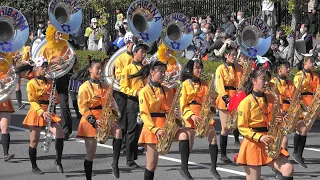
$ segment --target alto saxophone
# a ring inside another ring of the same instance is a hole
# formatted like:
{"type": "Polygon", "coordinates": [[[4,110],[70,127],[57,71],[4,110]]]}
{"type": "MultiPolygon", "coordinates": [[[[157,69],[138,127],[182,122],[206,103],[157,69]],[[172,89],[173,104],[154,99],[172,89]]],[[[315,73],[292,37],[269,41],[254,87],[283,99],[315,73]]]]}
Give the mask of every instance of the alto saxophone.
{"type": "Polygon", "coordinates": [[[108,93],[106,96],[106,101],[104,105],[102,114],[100,120],[100,125],[98,129],[97,127],[97,132],[95,138],[99,144],[105,144],[107,141],[112,128],[112,126],[115,120],[118,116],[118,112],[114,107],[110,106],[110,105],[114,103],[113,96],[112,92],[113,94],[112,87],[113,87],[114,79],[112,80],[112,84],[110,87],[109,85],[108,93]]]}
{"type": "Polygon", "coordinates": [[[296,129],[296,125],[300,118],[300,116],[303,112],[303,108],[302,110],[301,105],[300,96],[302,87],[302,83],[304,79],[304,76],[303,76],[298,85],[295,92],[293,97],[290,103],[289,109],[287,111],[285,117],[284,125],[285,135],[287,135],[294,131],[296,129]]]}
{"type": "MultiPolygon", "coordinates": [[[[248,79],[250,72],[251,74],[252,69],[252,65],[251,61],[248,61],[244,63],[243,68],[243,73],[239,82],[237,90],[238,92],[243,90],[244,84],[248,79]]],[[[226,125],[226,126],[228,130],[232,131],[237,128],[237,120],[238,114],[237,109],[235,109],[230,112],[227,118],[226,125]]]]}
{"type": "Polygon", "coordinates": [[[279,118],[276,118],[278,113],[278,109],[280,104],[280,100],[279,97],[275,91],[268,88],[268,90],[275,98],[275,100],[272,113],[272,118],[270,122],[267,124],[269,124],[268,131],[267,135],[271,136],[273,138],[273,142],[271,143],[272,144],[266,145],[266,153],[270,158],[275,159],[280,155],[281,147],[282,140],[284,136],[283,123],[278,121],[279,118]]]}
{"type": "Polygon", "coordinates": [[[208,86],[208,89],[205,98],[204,102],[202,105],[202,107],[199,115],[202,120],[201,120],[197,126],[196,125],[195,132],[196,136],[201,138],[205,137],[209,127],[211,118],[212,117],[211,114],[215,111],[213,110],[214,106],[214,101],[211,93],[213,93],[214,89],[214,76],[215,75],[211,74],[211,78],[212,78],[208,86]]]}
{"type": "MultiPolygon", "coordinates": [[[[53,138],[51,134],[50,133],[51,122],[51,118],[46,118],[45,120],[46,122],[44,138],[44,142],[43,143],[42,148],[46,154],[49,150],[50,146],[52,142],[52,138],[53,138]]],[[[54,99],[56,88],[56,81],[55,77],[56,77],[55,73],[52,73],[53,80],[52,81],[52,88],[50,94],[49,100],[49,104],[47,109],[47,113],[48,111],[51,115],[53,113],[55,104],[54,99]]]]}
{"type": "Polygon", "coordinates": [[[308,108],[306,108],[304,104],[302,106],[304,110],[305,111],[303,115],[304,115],[304,121],[308,132],[310,131],[313,125],[319,114],[320,110],[320,86],[318,86],[315,94],[308,108]]]}
{"type": "Polygon", "coordinates": [[[161,129],[165,132],[166,136],[164,137],[160,137],[156,146],[157,151],[162,155],[164,155],[168,153],[172,144],[174,138],[176,134],[176,133],[181,126],[181,124],[182,118],[181,118],[175,114],[175,109],[179,107],[179,104],[180,92],[182,88],[181,82],[179,82],[178,85],[179,87],[176,92],[172,102],[173,102],[169,111],[166,117],[166,121],[164,127],[161,129]]]}

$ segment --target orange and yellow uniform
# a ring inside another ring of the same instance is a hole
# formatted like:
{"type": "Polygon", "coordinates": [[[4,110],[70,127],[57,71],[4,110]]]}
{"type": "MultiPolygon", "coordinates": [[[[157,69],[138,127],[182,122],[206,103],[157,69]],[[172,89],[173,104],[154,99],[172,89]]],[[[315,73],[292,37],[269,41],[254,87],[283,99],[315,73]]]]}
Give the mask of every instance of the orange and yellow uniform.
{"type": "MultiPolygon", "coordinates": [[[[194,81],[190,79],[186,79],[182,84],[181,94],[180,99],[180,110],[182,114],[182,118],[184,119],[185,123],[185,127],[190,128],[196,128],[196,126],[192,120],[191,121],[191,116],[194,115],[199,116],[202,107],[202,103],[205,101],[205,97],[208,92],[208,84],[204,81],[202,80],[194,81]]],[[[214,123],[213,117],[211,121],[210,120],[210,125],[211,125],[215,124],[214,123]]]]}
{"type": "MultiPolygon", "coordinates": [[[[7,61],[4,60],[0,61],[0,80],[4,79],[5,78],[7,73],[9,69],[9,65],[8,62],[12,64],[13,63],[12,58],[12,54],[10,53],[5,53],[7,54],[1,53],[0,52],[0,57],[6,59],[7,61]]],[[[9,95],[9,98],[0,104],[0,112],[14,112],[14,108],[10,97],[9,95]]]]}
{"type": "Polygon", "coordinates": [[[141,90],[145,85],[145,84],[144,80],[138,80],[138,78],[129,79],[129,76],[134,74],[138,72],[142,67],[142,63],[139,63],[135,61],[132,62],[132,63],[125,67],[123,69],[121,74],[122,76],[120,80],[120,90],[121,92],[130,96],[137,97],[137,92],[141,90]]]}
{"type": "Polygon", "coordinates": [[[307,106],[310,104],[317,89],[319,85],[319,77],[316,73],[312,72],[304,71],[301,70],[295,75],[294,80],[294,84],[297,89],[297,85],[298,86],[300,81],[303,80],[301,86],[301,92],[302,102],[307,106]]]}
{"type": "Polygon", "coordinates": [[[64,56],[68,49],[68,45],[63,41],[60,42],[62,43],[48,43],[43,46],[40,51],[41,51],[40,54],[44,56],[44,58],[48,60],[49,64],[51,60],[59,57],[64,58],[63,56],[64,56]]]}
{"type": "MultiPolygon", "coordinates": [[[[30,108],[23,122],[23,125],[28,126],[32,126],[41,127],[46,126],[46,122],[43,117],[42,114],[47,110],[49,103],[50,95],[52,88],[52,82],[44,78],[38,79],[40,78],[32,78],[27,84],[27,90],[28,100],[30,103],[30,108]]],[[[59,117],[54,114],[53,113],[51,121],[54,123],[58,123],[62,120],[59,117]]],[[[56,91],[55,93],[55,97],[59,97],[56,91]]]]}
{"type": "Polygon", "coordinates": [[[133,54],[127,51],[127,52],[122,53],[120,56],[119,55],[115,61],[115,75],[117,80],[120,80],[121,79],[121,75],[123,68],[127,66],[132,63],[133,59],[133,54]]]}
{"type": "Polygon", "coordinates": [[[216,90],[218,94],[218,96],[216,100],[216,104],[217,108],[223,110],[227,110],[227,105],[223,99],[222,97],[226,96],[230,99],[235,95],[243,70],[239,65],[229,65],[225,63],[221,65],[216,69],[216,90]]]}
{"type": "Polygon", "coordinates": [[[285,77],[282,77],[278,76],[280,77],[275,77],[270,80],[272,81],[270,81],[272,85],[270,86],[275,87],[276,85],[278,95],[279,95],[281,107],[282,107],[282,111],[286,111],[288,110],[296,89],[293,83],[294,82],[290,80],[285,77]]]}
{"type": "Polygon", "coordinates": [[[103,110],[103,106],[105,105],[106,101],[106,97],[109,91],[113,89],[106,85],[108,84],[98,81],[89,80],[85,82],[79,87],[78,98],[78,103],[79,111],[82,115],[82,117],[79,124],[77,133],[77,137],[95,137],[96,135],[96,129],[88,122],[86,118],[90,115],[94,116],[96,120],[100,120],[103,110]]]}
{"type": "Polygon", "coordinates": [[[150,83],[140,90],[139,95],[139,100],[140,116],[144,123],[141,134],[139,140],[139,144],[157,144],[158,142],[156,135],[157,130],[162,129],[166,121],[166,114],[170,109],[173,99],[173,95],[172,90],[166,87],[162,86],[155,86],[150,83]]]}
{"type": "MultiPolygon", "coordinates": [[[[265,93],[258,93],[254,92],[250,94],[241,101],[238,107],[238,126],[239,132],[245,137],[240,147],[237,163],[241,165],[261,166],[266,164],[272,161],[272,158],[268,157],[264,150],[266,145],[262,142],[260,142],[261,137],[267,134],[268,130],[268,123],[272,118],[272,113],[274,110],[273,102],[274,104],[275,99],[272,95],[265,93]]],[[[288,152],[281,148],[281,154],[288,157],[288,152]]],[[[280,112],[279,109],[275,110],[280,112]]]]}

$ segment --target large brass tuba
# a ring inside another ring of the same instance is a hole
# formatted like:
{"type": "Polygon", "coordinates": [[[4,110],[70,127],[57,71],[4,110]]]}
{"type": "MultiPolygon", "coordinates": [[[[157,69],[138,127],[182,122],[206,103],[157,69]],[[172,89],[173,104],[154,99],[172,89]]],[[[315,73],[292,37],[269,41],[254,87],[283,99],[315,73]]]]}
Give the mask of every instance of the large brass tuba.
{"type": "Polygon", "coordinates": [[[15,68],[13,64],[6,59],[6,53],[14,52],[22,48],[28,39],[29,31],[29,26],[27,21],[23,14],[16,9],[11,7],[5,6],[0,6],[0,53],[4,53],[2,55],[3,57],[0,56],[0,66],[9,66],[9,70],[6,72],[0,72],[0,103],[1,103],[8,99],[15,88],[16,83],[17,85],[18,78],[15,72],[15,68]]]}
{"type": "Polygon", "coordinates": [[[211,74],[211,78],[205,98],[204,102],[203,102],[201,110],[199,115],[202,119],[195,129],[195,132],[196,136],[201,138],[205,137],[208,130],[210,124],[210,120],[213,118],[214,108],[214,102],[212,94],[214,90],[214,79],[215,79],[213,74],[211,74]]]}
{"type": "MultiPolygon", "coordinates": [[[[76,32],[80,28],[82,21],[82,10],[79,5],[77,1],[53,0],[49,4],[48,12],[50,20],[52,24],[59,32],[66,34],[70,34],[76,32]]],[[[49,70],[46,77],[48,78],[52,78],[52,74],[55,73],[55,77],[58,78],[63,76],[69,72],[72,68],[75,61],[76,55],[75,51],[71,45],[65,39],[61,38],[62,41],[66,41],[68,45],[68,49],[64,53],[59,63],[49,63],[49,70]]],[[[37,45],[32,54],[32,59],[38,58],[42,56],[41,51],[43,47],[47,42],[45,38],[41,43],[37,45]]]]}
{"type": "Polygon", "coordinates": [[[272,36],[270,29],[266,22],[259,18],[251,17],[252,18],[247,18],[240,22],[236,35],[236,40],[238,44],[241,51],[247,56],[251,58],[256,58],[257,55],[263,56],[269,49],[271,44],[272,36]]]}
{"type": "MultiPolygon", "coordinates": [[[[78,6],[78,1],[52,0],[49,5],[48,12],[49,18],[52,24],[59,32],[66,34],[70,34],[77,31],[79,29],[82,22],[82,11],[79,5],[78,6]]],[[[62,41],[66,41],[68,47],[64,54],[60,59],[59,63],[49,63],[48,73],[46,71],[46,77],[52,79],[53,79],[52,90],[53,92],[56,87],[55,79],[63,76],[69,72],[72,68],[74,64],[76,56],[75,50],[73,48],[65,39],[61,38],[62,41]]],[[[44,141],[42,147],[45,152],[49,152],[48,151],[52,142],[52,137],[49,130],[51,125],[51,120],[45,120],[47,121],[45,129],[44,141]]],[[[37,45],[32,53],[32,60],[39,58],[44,58],[41,52],[42,49],[47,42],[45,38],[39,45],[37,45]]],[[[51,112],[54,105],[54,96],[50,97],[49,104],[53,104],[53,105],[48,107],[48,111],[51,112]]]]}
{"type": "MultiPolygon", "coordinates": [[[[132,3],[129,7],[127,11],[127,16],[128,26],[133,35],[137,36],[137,38],[142,40],[145,43],[149,45],[158,39],[161,33],[162,29],[162,23],[163,19],[159,10],[154,4],[149,1],[143,0],[137,0],[132,3]]],[[[121,47],[116,53],[112,55],[108,62],[105,66],[104,71],[105,80],[110,86],[115,76],[115,61],[119,56],[127,51],[127,47],[121,47]]],[[[113,84],[113,89],[120,92],[120,87],[119,83],[116,79],[113,84]]]]}

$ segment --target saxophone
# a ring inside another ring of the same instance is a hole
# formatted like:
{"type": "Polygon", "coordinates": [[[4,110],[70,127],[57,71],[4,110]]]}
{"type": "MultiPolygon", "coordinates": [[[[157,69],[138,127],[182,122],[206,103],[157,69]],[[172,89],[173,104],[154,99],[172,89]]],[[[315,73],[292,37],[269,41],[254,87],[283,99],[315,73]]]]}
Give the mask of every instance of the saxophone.
{"type": "Polygon", "coordinates": [[[214,75],[212,74],[210,74],[211,78],[212,78],[208,86],[208,89],[205,98],[204,102],[202,105],[202,107],[199,116],[200,116],[202,120],[199,123],[195,129],[195,132],[196,136],[201,138],[205,137],[209,127],[210,122],[212,115],[211,115],[214,111],[214,101],[211,93],[213,93],[214,89],[214,75]]]}
{"type": "Polygon", "coordinates": [[[279,122],[278,117],[277,119],[278,109],[280,104],[280,100],[279,97],[275,91],[268,88],[268,90],[275,98],[275,100],[272,113],[272,118],[270,122],[267,124],[269,124],[268,131],[267,135],[271,136],[273,139],[273,143],[266,145],[266,153],[270,158],[275,159],[280,155],[281,147],[282,140],[284,136],[283,124],[280,124],[283,122],[279,122]]]}
{"type": "Polygon", "coordinates": [[[304,118],[303,118],[308,132],[310,131],[313,125],[319,114],[320,110],[320,86],[318,86],[315,94],[308,108],[306,108],[304,104],[302,107],[304,110],[305,111],[304,118]]]}
{"type": "Polygon", "coordinates": [[[296,125],[300,118],[300,116],[303,112],[303,110],[301,107],[300,97],[301,95],[302,83],[304,79],[305,76],[303,76],[298,85],[295,92],[290,104],[289,108],[287,111],[285,117],[284,115],[285,120],[284,121],[284,125],[285,135],[287,135],[294,131],[296,127],[296,125]]]}
{"type": "Polygon", "coordinates": [[[114,108],[110,106],[110,105],[114,103],[113,95],[112,92],[113,92],[112,89],[114,81],[114,78],[113,78],[111,87],[109,85],[108,93],[106,96],[106,101],[104,105],[102,114],[100,120],[100,125],[98,129],[97,127],[97,132],[95,138],[99,144],[105,144],[107,141],[112,128],[112,126],[116,118],[117,120],[118,116],[118,111],[114,108]]]}
{"type": "MultiPolygon", "coordinates": [[[[251,61],[248,61],[244,63],[243,68],[243,73],[239,82],[237,90],[238,92],[243,90],[244,84],[248,79],[249,75],[252,71],[252,65],[251,61]]],[[[237,128],[237,120],[238,114],[237,109],[235,109],[230,112],[232,113],[229,113],[226,123],[227,129],[230,129],[228,130],[232,131],[237,128]]]]}
{"type": "Polygon", "coordinates": [[[166,118],[166,122],[162,130],[165,132],[166,136],[164,137],[160,137],[156,146],[157,151],[162,155],[164,155],[168,153],[172,144],[174,138],[176,134],[176,133],[181,126],[182,117],[181,119],[180,116],[176,116],[175,111],[176,107],[177,109],[179,105],[180,92],[182,88],[181,82],[178,83],[179,88],[177,90],[173,99],[173,103],[168,113],[166,118]]]}
{"type": "MultiPolygon", "coordinates": [[[[44,141],[42,147],[42,148],[46,154],[49,151],[51,143],[53,138],[51,134],[50,133],[51,122],[51,118],[47,118],[46,120],[45,118],[46,124],[45,128],[44,141]]],[[[55,73],[51,73],[53,78],[52,81],[52,88],[50,94],[49,100],[49,104],[47,109],[47,113],[48,111],[51,115],[53,113],[55,104],[54,99],[54,97],[56,89],[56,77],[55,73]]]]}

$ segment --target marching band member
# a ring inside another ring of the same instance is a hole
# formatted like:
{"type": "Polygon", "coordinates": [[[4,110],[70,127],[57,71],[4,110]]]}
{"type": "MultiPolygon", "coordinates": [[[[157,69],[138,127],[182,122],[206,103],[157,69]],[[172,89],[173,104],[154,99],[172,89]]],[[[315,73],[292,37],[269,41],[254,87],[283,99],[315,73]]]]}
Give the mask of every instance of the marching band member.
{"type": "Polygon", "coordinates": [[[234,64],[236,59],[237,54],[237,50],[231,47],[227,47],[227,49],[224,54],[224,63],[216,69],[216,90],[218,94],[216,101],[216,106],[219,110],[219,115],[221,123],[220,147],[221,149],[221,158],[220,160],[226,163],[232,163],[232,161],[227,157],[226,152],[229,131],[226,125],[227,118],[229,114],[227,109],[230,99],[235,95],[236,91],[237,84],[239,81],[237,73],[243,70],[234,64]]]}
{"type": "MultiPolygon", "coordinates": [[[[205,100],[206,94],[210,92],[208,92],[208,85],[205,81],[200,79],[203,71],[203,64],[201,60],[197,59],[192,59],[194,60],[189,60],[185,66],[181,76],[182,86],[180,100],[180,109],[183,118],[185,122],[185,126],[189,137],[190,147],[191,152],[194,142],[195,134],[194,130],[199,122],[203,120],[199,115],[202,107],[202,104],[205,100]]],[[[218,149],[216,137],[216,133],[214,125],[214,120],[212,119],[210,123],[210,126],[207,134],[209,143],[209,149],[211,160],[211,167],[210,171],[214,178],[215,179],[222,179],[216,169],[216,165],[218,153],[218,149]]]]}
{"type": "MultiPolygon", "coordinates": [[[[1,103],[0,104],[0,118],[1,136],[1,140],[3,148],[4,157],[4,161],[8,161],[13,158],[16,156],[13,154],[9,154],[10,138],[9,127],[11,118],[11,114],[12,112],[13,114],[14,110],[13,104],[10,97],[5,101],[1,103]]],[[[3,61],[0,61],[0,80],[1,80],[6,77],[6,75],[9,69],[9,65],[5,60],[1,60],[3,61]]],[[[0,53],[0,58],[2,58],[7,59],[11,64],[12,62],[12,57],[11,53],[3,54],[5,53],[0,53]]]]}
{"type": "MultiPolygon", "coordinates": [[[[288,61],[280,60],[277,68],[278,74],[276,77],[272,78],[270,82],[271,82],[276,89],[280,99],[282,114],[284,117],[290,106],[292,98],[293,98],[295,90],[295,87],[293,83],[294,82],[289,79],[288,79],[290,71],[290,64],[288,61]]],[[[285,148],[287,151],[288,147],[288,140],[287,136],[284,136],[281,147],[285,148]]]]}
{"type": "Polygon", "coordinates": [[[247,95],[240,103],[238,107],[238,128],[241,134],[245,137],[240,147],[239,154],[237,161],[238,165],[243,165],[246,173],[246,178],[249,180],[253,180],[260,179],[261,175],[261,166],[267,165],[281,172],[283,180],[293,180],[293,166],[286,156],[288,156],[288,152],[282,148],[280,156],[276,159],[269,158],[265,151],[268,144],[272,143],[273,140],[271,136],[267,135],[268,129],[268,123],[272,117],[273,103],[276,99],[270,94],[265,93],[266,89],[269,85],[271,74],[264,67],[253,71],[250,75],[247,83],[244,88],[247,95]]]}
{"type": "MultiPolygon", "coordinates": [[[[89,65],[90,79],[82,84],[79,89],[78,100],[79,111],[82,115],[79,125],[77,133],[77,137],[84,139],[86,148],[86,156],[84,162],[84,167],[87,180],[91,180],[92,172],[93,161],[97,146],[97,140],[95,139],[97,131],[96,130],[100,125],[100,119],[103,112],[103,106],[105,105],[107,93],[113,89],[105,83],[101,82],[102,64],[99,60],[92,60],[89,65]]],[[[113,146],[113,162],[111,166],[113,173],[116,178],[119,178],[119,173],[118,162],[119,158],[122,139],[121,130],[115,122],[112,126],[113,146]]],[[[113,107],[113,104],[109,105],[106,106],[113,107]]]]}
{"type": "Polygon", "coordinates": [[[137,116],[139,112],[139,105],[138,98],[140,90],[145,86],[144,79],[136,79],[131,76],[139,71],[142,67],[142,63],[145,58],[147,51],[149,47],[144,44],[139,44],[133,47],[133,59],[132,63],[122,69],[121,77],[120,82],[120,91],[128,96],[127,100],[126,113],[126,128],[125,126],[126,132],[126,150],[127,166],[136,168],[140,167],[133,161],[137,159],[138,151],[139,126],[137,123],[137,116]]]}
{"type": "MultiPolygon", "coordinates": [[[[173,102],[173,95],[172,90],[166,87],[161,85],[164,80],[166,69],[166,65],[160,61],[154,61],[149,64],[145,66],[137,73],[132,76],[142,79],[150,77],[149,82],[146,86],[139,91],[140,112],[141,118],[144,123],[142,131],[139,140],[139,144],[144,145],[146,150],[146,159],[147,163],[144,175],[144,180],[153,180],[155,171],[158,163],[159,154],[157,150],[156,145],[158,142],[158,138],[162,136],[162,137],[167,135],[162,129],[165,124],[166,120],[166,114],[170,109],[173,102]]],[[[188,170],[189,146],[189,140],[187,132],[181,129],[179,129],[175,135],[175,139],[179,141],[179,150],[181,157],[181,165],[180,174],[186,179],[193,179],[190,174],[188,170]]],[[[174,111],[177,112],[178,110],[174,111]]]]}
{"type": "MultiPolygon", "coordinates": [[[[302,63],[300,68],[299,66],[299,72],[295,75],[294,80],[294,85],[297,87],[300,81],[302,80],[301,91],[301,96],[302,100],[301,100],[304,105],[309,106],[319,85],[319,76],[315,73],[313,72],[315,60],[313,56],[308,54],[306,54],[302,63]]],[[[304,148],[306,143],[307,135],[307,129],[304,122],[300,120],[297,124],[297,131],[294,136],[294,150],[293,154],[294,156],[294,160],[302,167],[307,168],[307,166],[304,162],[304,158],[302,156],[304,148]]]]}
{"type": "MultiPolygon", "coordinates": [[[[67,40],[69,35],[59,32],[53,25],[49,24],[46,30],[46,39],[48,42],[41,48],[40,53],[42,55],[48,60],[49,64],[53,63],[56,64],[60,64],[60,60],[61,62],[67,58],[64,56],[69,56],[69,54],[66,54],[68,49],[68,42],[60,39],[64,39],[67,40]]],[[[57,91],[59,95],[60,101],[60,108],[61,114],[62,124],[64,131],[64,136],[65,140],[68,140],[70,135],[72,132],[72,119],[69,107],[69,99],[68,101],[69,95],[68,86],[65,84],[69,84],[70,76],[69,74],[64,75],[64,76],[57,78],[56,82],[57,84],[57,91]]],[[[72,75],[72,70],[70,70],[70,71],[72,75]]]]}
{"type": "MultiPolygon", "coordinates": [[[[132,63],[133,58],[132,49],[134,44],[133,41],[133,33],[129,32],[125,34],[124,41],[126,45],[127,49],[127,51],[116,58],[115,63],[115,74],[117,81],[121,82],[120,81],[123,68],[132,63]]],[[[120,113],[118,120],[119,127],[122,129],[123,133],[122,135],[125,137],[127,129],[126,128],[126,115],[127,99],[127,95],[119,91],[114,90],[113,92],[113,96],[118,107],[118,109],[120,113]]],[[[124,150],[126,143],[124,137],[123,142],[122,146],[124,150]]]]}
{"type": "MultiPolygon", "coordinates": [[[[30,108],[23,122],[23,125],[29,127],[30,136],[29,155],[32,166],[32,172],[38,174],[44,174],[38,167],[36,162],[37,150],[38,143],[40,138],[40,134],[41,128],[46,126],[46,119],[51,119],[51,126],[50,130],[56,138],[55,141],[56,156],[55,165],[57,166],[57,170],[62,173],[64,172],[61,162],[62,153],[64,144],[63,135],[63,130],[59,124],[61,120],[58,116],[47,111],[49,101],[56,101],[56,99],[50,99],[50,93],[52,89],[52,82],[45,78],[45,74],[47,70],[48,65],[48,61],[43,58],[39,58],[34,61],[35,65],[34,70],[36,74],[36,77],[27,82],[27,88],[28,100],[30,103],[30,108]]],[[[57,97],[57,93],[55,91],[55,97],[57,97]]]]}

